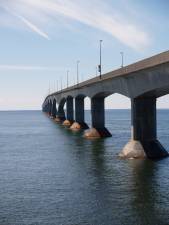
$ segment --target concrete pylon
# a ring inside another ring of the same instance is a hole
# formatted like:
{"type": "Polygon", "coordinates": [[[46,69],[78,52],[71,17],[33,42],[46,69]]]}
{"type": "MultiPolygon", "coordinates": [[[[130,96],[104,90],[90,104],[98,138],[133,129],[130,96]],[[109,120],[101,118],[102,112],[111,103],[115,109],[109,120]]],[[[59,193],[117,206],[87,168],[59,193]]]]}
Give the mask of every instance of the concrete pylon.
{"type": "Polygon", "coordinates": [[[48,102],[47,105],[47,114],[50,115],[50,102],[48,102]]]}
{"type": "Polygon", "coordinates": [[[88,129],[88,125],[85,123],[84,112],[84,97],[82,96],[78,97],[76,97],[75,100],[75,121],[70,128],[71,129],[73,130],[88,129]]]}
{"type": "Polygon", "coordinates": [[[50,99],[49,106],[49,116],[52,116],[52,103],[50,99]]]}
{"type": "Polygon", "coordinates": [[[66,100],[66,119],[63,123],[64,126],[69,126],[67,127],[71,126],[74,120],[74,116],[73,103],[73,97],[69,96],[66,100]]]}
{"type": "Polygon", "coordinates": [[[91,106],[92,124],[92,128],[86,131],[84,135],[85,137],[90,138],[106,137],[110,137],[112,136],[110,132],[105,127],[105,114],[104,101],[104,97],[95,97],[91,99],[91,106]]]}
{"type": "Polygon", "coordinates": [[[42,109],[44,113],[47,113],[48,112],[47,108],[47,104],[43,105],[42,109]]]}
{"type": "Polygon", "coordinates": [[[52,111],[51,115],[53,118],[54,120],[56,117],[56,112],[57,114],[56,105],[56,100],[54,98],[52,106],[52,111]]]}
{"type": "Polygon", "coordinates": [[[57,115],[56,116],[57,122],[62,122],[66,119],[65,114],[64,107],[63,109],[64,105],[59,105],[57,115]]]}
{"type": "Polygon", "coordinates": [[[168,153],[157,139],[157,135],[156,102],[156,98],[154,97],[140,97],[138,98],[132,99],[131,104],[131,111],[132,135],[131,139],[127,145],[124,148],[120,154],[120,157],[127,158],[142,158],[147,156],[148,158],[155,159],[162,158],[168,156],[168,153]]]}

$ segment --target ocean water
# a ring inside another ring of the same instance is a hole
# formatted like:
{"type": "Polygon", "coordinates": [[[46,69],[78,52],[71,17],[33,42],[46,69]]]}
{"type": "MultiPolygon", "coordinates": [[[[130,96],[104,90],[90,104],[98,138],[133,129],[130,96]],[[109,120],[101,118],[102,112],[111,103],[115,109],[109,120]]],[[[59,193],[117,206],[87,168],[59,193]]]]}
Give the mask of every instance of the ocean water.
{"type": "MultiPolygon", "coordinates": [[[[144,160],[120,160],[117,155],[130,138],[130,110],[108,110],[106,113],[106,126],[112,134],[113,137],[99,140],[87,140],[82,137],[83,133],[73,132],[57,124],[40,111],[32,111],[0,112],[0,225],[169,225],[169,158],[158,161],[144,160]]],[[[169,152],[169,110],[158,110],[158,135],[161,142],[169,152]]],[[[86,120],[90,125],[90,119],[89,112],[86,112],[86,120]]]]}

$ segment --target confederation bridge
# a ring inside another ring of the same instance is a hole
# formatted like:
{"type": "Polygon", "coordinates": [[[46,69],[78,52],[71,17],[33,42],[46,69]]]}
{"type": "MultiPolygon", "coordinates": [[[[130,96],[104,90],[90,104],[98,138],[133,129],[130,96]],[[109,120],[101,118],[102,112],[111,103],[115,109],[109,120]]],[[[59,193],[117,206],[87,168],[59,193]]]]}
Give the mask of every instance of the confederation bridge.
{"type": "Polygon", "coordinates": [[[168,152],[164,148],[157,138],[156,99],[169,93],[169,51],[154,56],[103,75],[100,80],[99,76],[54,93],[47,96],[42,106],[43,111],[49,115],[53,119],[57,122],[76,130],[85,129],[84,136],[92,138],[101,137],[110,137],[111,135],[105,126],[105,112],[104,101],[107,96],[117,93],[125,96],[131,99],[131,139],[124,147],[119,156],[123,158],[138,158],[147,157],[153,159],[162,158],[168,156],[168,152]],[[84,119],[85,118],[84,101],[85,97],[89,97],[91,100],[91,111],[92,127],[90,130],[84,119]],[[64,110],[64,106],[66,103],[66,110],[64,110]]]}

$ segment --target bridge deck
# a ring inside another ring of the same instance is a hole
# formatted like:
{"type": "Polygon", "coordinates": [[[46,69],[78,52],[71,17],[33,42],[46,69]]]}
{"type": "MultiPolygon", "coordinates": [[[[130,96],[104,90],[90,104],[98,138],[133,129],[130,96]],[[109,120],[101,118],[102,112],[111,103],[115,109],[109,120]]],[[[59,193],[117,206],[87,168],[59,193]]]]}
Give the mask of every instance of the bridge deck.
{"type": "Polygon", "coordinates": [[[169,62],[169,51],[167,51],[154,56],[153,56],[137,62],[124,67],[107,73],[102,75],[102,79],[100,80],[99,76],[85,81],[78,84],[79,85],[74,85],[70,87],[66,88],[61,91],[56,92],[51,94],[48,96],[47,97],[54,95],[56,95],[62,92],[63,93],[76,89],[83,88],[81,87],[89,86],[95,83],[101,82],[101,81],[110,79],[131,74],[135,72],[147,69],[153,67],[161,65],[169,62]]]}

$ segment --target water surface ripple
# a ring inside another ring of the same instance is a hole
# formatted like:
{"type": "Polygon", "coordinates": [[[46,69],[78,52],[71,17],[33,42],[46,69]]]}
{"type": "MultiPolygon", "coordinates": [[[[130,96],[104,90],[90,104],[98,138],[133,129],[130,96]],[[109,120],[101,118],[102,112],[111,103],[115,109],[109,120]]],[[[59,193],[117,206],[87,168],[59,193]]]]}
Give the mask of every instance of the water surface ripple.
{"type": "MultiPolygon", "coordinates": [[[[120,160],[117,156],[130,137],[130,111],[126,110],[108,110],[106,113],[106,126],[112,132],[113,137],[101,140],[86,140],[82,137],[82,133],[74,133],[56,124],[40,111],[10,112],[0,112],[0,225],[169,225],[169,158],[159,161],[154,162],[149,160],[120,160]]],[[[159,139],[169,151],[169,110],[160,110],[158,113],[158,131],[159,139]]],[[[89,112],[86,112],[86,119],[90,124],[89,117],[89,112]]]]}

